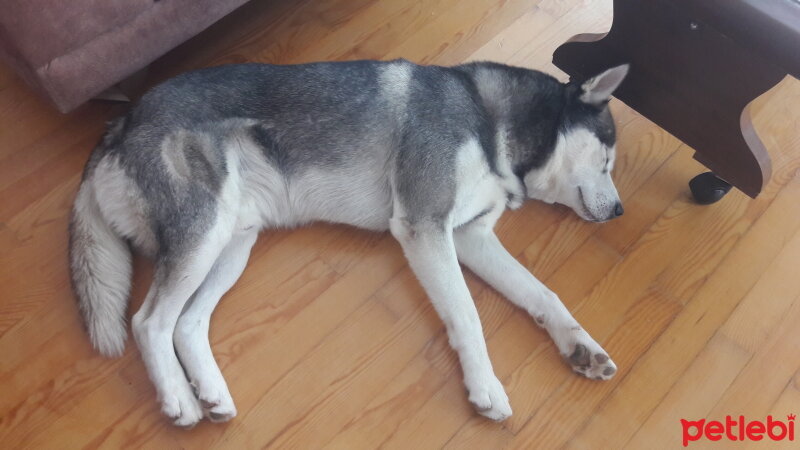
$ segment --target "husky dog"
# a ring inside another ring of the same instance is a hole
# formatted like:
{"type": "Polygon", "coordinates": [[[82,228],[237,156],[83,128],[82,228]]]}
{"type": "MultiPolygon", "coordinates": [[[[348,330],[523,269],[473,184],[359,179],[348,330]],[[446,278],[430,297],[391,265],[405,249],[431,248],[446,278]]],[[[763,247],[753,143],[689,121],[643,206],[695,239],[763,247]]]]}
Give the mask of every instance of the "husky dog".
{"type": "Polygon", "coordinates": [[[492,228],[505,208],[518,208],[526,198],[565,204],[587,221],[604,222],[624,212],[611,176],[615,158],[615,126],[606,103],[627,73],[627,65],[614,68],[584,82],[563,83],[538,71],[485,62],[448,67],[422,66],[399,60],[387,62],[363,61],[285,66],[247,64],[216,67],[183,74],[149,91],[125,116],[114,121],[88,161],[73,209],[70,228],[70,259],[73,284],[92,344],[105,356],[121,355],[126,338],[126,313],[131,277],[131,247],[154,259],[154,280],[142,306],[132,319],[133,333],[164,413],[178,426],[192,426],[205,416],[214,421],[228,421],[237,411],[208,341],[209,321],[216,304],[240,276],[261,228],[298,226],[316,221],[341,223],[372,230],[391,230],[445,325],[451,346],[458,353],[470,401],[481,415],[500,421],[512,415],[507,395],[492,368],[477,312],[460,268],[459,261],[529,314],[547,331],[574,371],[593,379],[610,379],[617,368],[602,347],[578,324],[558,298],[505,250],[492,228]]]}

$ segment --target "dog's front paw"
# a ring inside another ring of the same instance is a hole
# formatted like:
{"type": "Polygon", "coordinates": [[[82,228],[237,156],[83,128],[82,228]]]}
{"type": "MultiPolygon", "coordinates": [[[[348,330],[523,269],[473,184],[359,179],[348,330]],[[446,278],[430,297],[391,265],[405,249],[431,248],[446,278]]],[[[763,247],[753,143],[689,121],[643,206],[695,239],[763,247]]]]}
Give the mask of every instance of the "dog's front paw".
{"type": "Polygon", "coordinates": [[[203,411],[199,402],[188,388],[188,384],[185,388],[176,388],[169,391],[161,400],[161,409],[163,414],[173,420],[174,425],[186,428],[190,428],[197,424],[203,417],[203,411]]]}
{"type": "Polygon", "coordinates": [[[494,421],[503,421],[512,415],[512,411],[509,402],[508,398],[500,381],[492,374],[479,381],[471,383],[467,386],[469,394],[469,400],[480,414],[494,421]]]}
{"type": "Polygon", "coordinates": [[[578,373],[588,378],[598,380],[608,380],[612,378],[617,371],[617,367],[603,349],[596,343],[592,339],[591,344],[577,342],[569,355],[565,355],[566,360],[571,366],[574,372],[578,373]]]}

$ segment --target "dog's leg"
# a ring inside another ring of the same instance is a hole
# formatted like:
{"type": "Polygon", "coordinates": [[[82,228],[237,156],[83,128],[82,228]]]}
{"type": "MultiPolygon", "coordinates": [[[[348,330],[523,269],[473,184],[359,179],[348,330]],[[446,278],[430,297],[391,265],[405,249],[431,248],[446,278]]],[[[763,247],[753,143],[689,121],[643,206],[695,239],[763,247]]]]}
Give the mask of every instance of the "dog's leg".
{"type": "Polygon", "coordinates": [[[488,355],[479,317],[459,266],[453,242],[452,231],[440,224],[428,223],[410,223],[404,219],[392,218],[391,231],[401,244],[414,272],[429,296],[435,309],[445,324],[450,344],[458,353],[464,374],[464,381],[469,393],[469,400],[482,415],[497,421],[506,419],[512,413],[507,396],[501,383],[495,375],[488,355]]]}
{"type": "Polygon", "coordinates": [[[209,273],[178,320],[174,335],[174,343],[178,356],[195,391],[198,398],[212,421],[219,422],[227,421],[236,416],[236,409],[224,378],[213,356],[208,337],[210,318],[221,297],[233,286],[244,270],[252,247],[257,237],[257,231],[234,236],[220,254],[209,273]]]}
{"type": "Polygon", "coordinates": [[[173,343],[173,335],[178,318],[187,301],[200,285],[211,268],[225,243],[215,238],[212,242],[205,242],[195,251],[180,258],[162,259],[156,262],[155,278],[145,301],[141,308],[133,317],[133,329],[135,338],[149,375],[156,389],[163,413],[174,420],[175,425],[189,427],[195,425],[203,416],[203,411],[184,374],[183,369],[176,355],[173,343]]]}
{"type": "Polygon", "coordinates": [[[556,295],[537,279],[505,249],[487,223],[479,221],[454,231],[454,239],[459,259],[475,273],[514,303],[533,316],[537,324],[547,330],[561,353],[576,372],[593,379],[608,380],[616,373],[616,366],[599,344],[580,326],[556,295]]]}

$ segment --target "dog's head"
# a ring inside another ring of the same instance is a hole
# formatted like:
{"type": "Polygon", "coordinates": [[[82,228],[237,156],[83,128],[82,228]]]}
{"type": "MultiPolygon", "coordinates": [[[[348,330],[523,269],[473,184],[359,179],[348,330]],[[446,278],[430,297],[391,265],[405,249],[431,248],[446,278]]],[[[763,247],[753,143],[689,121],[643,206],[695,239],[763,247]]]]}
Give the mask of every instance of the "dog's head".
{"type": "Polygon", "coordinates": [[[622,215],[623,209],[611,175],[614,166],[616,149],[615,125],[607,105],[613,91],[620,85],[627,73],[628,65],[622,65],[608,70],[582,83],[570,83],[565,86],[566,103],[554,151],[543,165],[528,172],[524,177],[528,197],[551,203],[559,203],[570,207],[583,219],[595,222],[603,222],[622,215]]]}

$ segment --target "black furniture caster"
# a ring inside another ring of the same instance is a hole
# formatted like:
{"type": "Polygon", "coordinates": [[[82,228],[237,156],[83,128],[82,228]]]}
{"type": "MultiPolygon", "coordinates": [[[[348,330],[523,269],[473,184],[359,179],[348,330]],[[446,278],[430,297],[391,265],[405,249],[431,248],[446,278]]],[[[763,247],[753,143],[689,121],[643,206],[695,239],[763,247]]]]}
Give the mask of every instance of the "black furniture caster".
{"type": "Polygon", "coordinates": [[[689,186],[694,198],[697,203],[705,205],[715,203],[725,196],[730,190],[732,185],[719,178],[711,172],[707,172],[696,176],[689,182],[689,186]]]}

